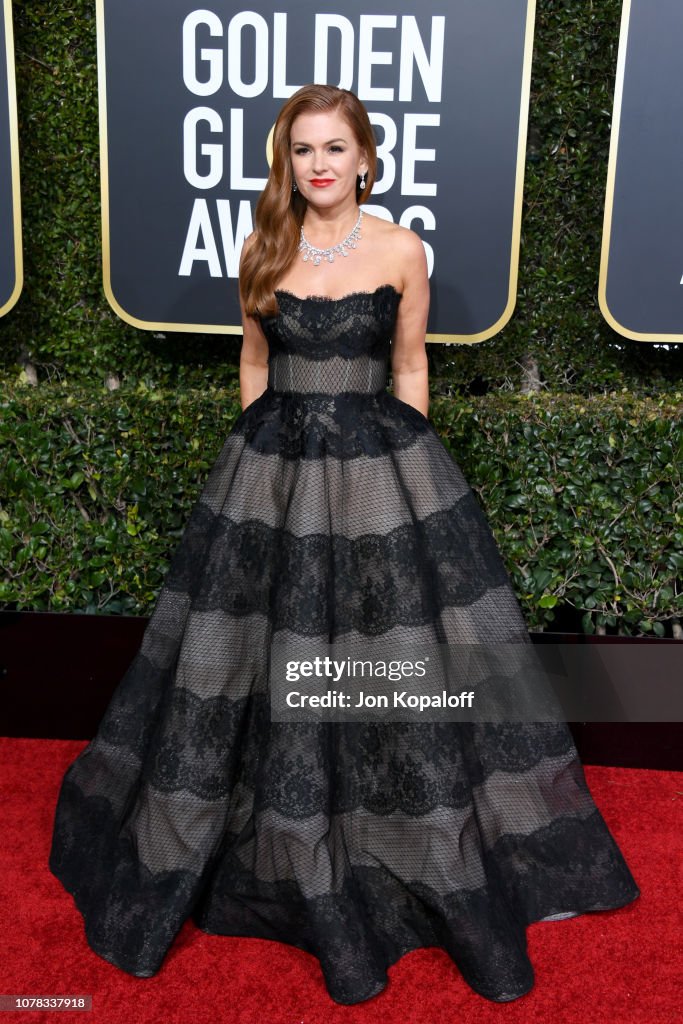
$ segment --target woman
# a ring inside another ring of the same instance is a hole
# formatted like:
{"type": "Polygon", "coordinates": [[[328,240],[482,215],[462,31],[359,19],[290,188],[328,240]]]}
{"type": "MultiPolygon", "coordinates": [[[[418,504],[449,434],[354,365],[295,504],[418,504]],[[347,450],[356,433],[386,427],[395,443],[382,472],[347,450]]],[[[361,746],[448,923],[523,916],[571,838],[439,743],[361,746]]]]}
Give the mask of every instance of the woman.
{"type": "Polygon", "coordinates": [[[310,643],[384,641],[386,645],[530,643],[521,611],[481,507],[429,421],[425,333],[429,293],[424,248],[415,233],[361,212],[376,177],[375,139],[365,110],[352,92],[311,84],[286,101],[275,125],[272,167],[242,259],[239,281],[245,333],[239,374],[243,409],[214,465],[178,546],[139,651],[113,697],[96,736],[65,774],[56,814],[50,868],[76,898],[92,950],[132,975],[154,975],[187,916],[208,933],[268,938],[300,947],[318,956],[330,998],[345,1005],[370,999],[387,985],[387,968],[410,950],[430,945],[445,948],[472,989],[494,1002],[516,999],[533,987],[533,970],[526,953],[526,924],[626,905],[639,890],[591,796],[565,723],[278,721],[271,714],[268,661],[275,640],[310,643]],[[385,390],[390,362],[395,395],[385,390]]]}

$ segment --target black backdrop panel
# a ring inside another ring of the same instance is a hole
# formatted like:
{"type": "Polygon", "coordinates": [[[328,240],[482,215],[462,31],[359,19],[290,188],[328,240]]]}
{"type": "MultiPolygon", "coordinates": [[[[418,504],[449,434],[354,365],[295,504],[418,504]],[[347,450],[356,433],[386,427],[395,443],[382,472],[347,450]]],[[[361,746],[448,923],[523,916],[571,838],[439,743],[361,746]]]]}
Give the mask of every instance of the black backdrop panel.
{"type": "Polygon", "coordinates": [[[267,140],[278,111],[293,88],[314,80],[352,88],[368,106],[380,149],[379,182],[367,207],[415,229],[426,245],[432,284],[430,338],[479,341],[499,330],[513,313],[516,282],[534,5],[530,0],[427,0],[419,5],[388,0],[346,4],[330,15],[328,6],[308,0],[271,5],[255,1],[247,11],[231,3],[197,5],[189,0],[98,0],[104,223],[104,272],[107,297],[120,316],[141,327],[238,332],[240,321],[236,276],[241,245],[252,226],[252,212],[268,173],[267,140]]]}
{"type": "Polygon", "coordinates": [[[637,340],[683,340],[683,104],[683,61],[680,56],[683,39],[683,3],[679,0],[624,0],[607,191],[600,289],[600,302],[603,315],[615,330],[637,340]]]}
{"type": "Polygon", "coordinates": [[[9,0],[3,0],[0,21],[0,153],[0,317],[8,312],[18,299],[22,284],[22,268],[19,212],[20,208],[18,154],[11,5],[9,0]]]}

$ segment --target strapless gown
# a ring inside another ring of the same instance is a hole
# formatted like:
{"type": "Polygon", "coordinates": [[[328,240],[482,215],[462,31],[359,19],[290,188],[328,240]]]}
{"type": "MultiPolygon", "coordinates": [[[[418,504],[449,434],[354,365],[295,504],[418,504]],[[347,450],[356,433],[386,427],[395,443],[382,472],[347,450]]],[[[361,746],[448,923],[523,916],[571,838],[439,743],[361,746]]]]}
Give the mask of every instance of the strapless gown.
{"type": "Polygon", "coordinates": [[[96,735],[65,772],[56,808],[49,868],[76,900],[91,950],[132,976],[154,976],[188,917],[207,933],[270,939],[304,949],[318,958],[329,997],[342,1005],[365,1001],[387,986],[387,968],[409,951],[429,946],[445,949],[470,987],[488,1000],[509,1001],[526,993],[535,982],[524,930],[530,922],[622,907],[640,895],[636,883],[588,788],[570,732],[564,722],[280,722],[271,720],[266,664],[269,645],[278,638],[350,642],[530,643],[525,621],[482,508],[428,417],[386,391],[392,332],[402,296],[393,285],[334,299],[277,291],[279,314],[261,318],[269,346],[268,384],[261,396],[240,413],[210,471],[176,548],[138,651],[111,698],[96,735]]]}

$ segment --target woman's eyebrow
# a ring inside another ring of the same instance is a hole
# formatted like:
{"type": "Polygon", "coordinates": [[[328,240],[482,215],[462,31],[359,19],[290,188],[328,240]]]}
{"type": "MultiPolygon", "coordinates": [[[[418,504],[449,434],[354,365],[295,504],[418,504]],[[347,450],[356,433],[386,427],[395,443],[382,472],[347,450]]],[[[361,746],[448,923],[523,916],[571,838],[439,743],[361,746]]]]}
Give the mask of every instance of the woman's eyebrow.
{"type": "MultiPolygon", "coordinates": [[[[345,138],[336,138],[327,141],[324,145],[328,145],[334,142],[340,141],[341,142],[346,142],[345,138]]],[[[293,141],[291,145],[309,145],[301,141],[293,141]]]]}

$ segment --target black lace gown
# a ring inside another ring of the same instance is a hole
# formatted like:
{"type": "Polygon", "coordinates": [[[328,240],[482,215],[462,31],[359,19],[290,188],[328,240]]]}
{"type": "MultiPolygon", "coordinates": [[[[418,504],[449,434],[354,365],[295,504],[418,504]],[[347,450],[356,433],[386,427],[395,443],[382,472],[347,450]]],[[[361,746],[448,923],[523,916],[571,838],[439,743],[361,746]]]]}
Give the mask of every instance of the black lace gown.
{"type": "Polygon", "coordinates": [[[472,990],[493,1001],[515,1000],[534,985],[524,929],[529,922],[624,906],[640,892],[587,787],[570,732],[564,723],[271,722],[265,663],[268,644],[278,638],[474,642],[531,641],[487,520],[462,474],[427,417],[386,391],[391,336],[401,296],[390,284],[337,299],[278,292],[279,315],[261,319],[270,349],[268,387],[238,418],[210,472],[179,542],[139,650],[111,699],[98,731],[64,775],[56,810],[49,868],[76,900],[90,948],[106,960],[138,978],[154,976],[187,917],[208,933],[273,939],[308,951],[318,957],[330,997],[339,1004],[361,1003],[386,987],[387,968],[412,949],[433,946],[445,949],[472,990]]]}

